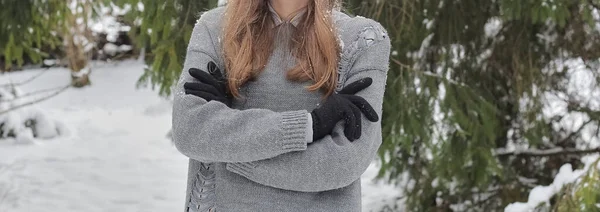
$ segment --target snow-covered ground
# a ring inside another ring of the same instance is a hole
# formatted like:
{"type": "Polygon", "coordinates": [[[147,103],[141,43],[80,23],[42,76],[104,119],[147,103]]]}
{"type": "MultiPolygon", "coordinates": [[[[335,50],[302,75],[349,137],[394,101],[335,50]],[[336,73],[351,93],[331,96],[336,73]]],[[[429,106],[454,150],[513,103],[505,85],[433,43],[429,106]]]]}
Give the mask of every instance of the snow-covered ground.
{"type": "MultiPolygon", "coordinates": [[[[187,165],[187,159],[177,151],[166,136],[171,126],[171,106],[168,100],[158,97],[157,92],[147,89],[136,89],[135,85],[138,78],[142,73],[143,65],[137,61],[126,61],[113,64],[96,64],[91,76],[92,86],[81,89],[70,89],[49,100],[33,106],[42,109],[48,116],[61,122],[69,128],[69,134],[58,138],[47,140],[37,140],[32,144],[15,144],[15,140],[0,140],[0,212],[25,212],[54,211],[61,212],[80,211],[93,212],[97,211],[110,212],[130,211],[157,212],[182,211],[184,202],[187,165]]],[[[392,186],[371,181],[378,171],[377,165],[373,164],[363,176],[363,211],[377,211],[387,203],[391,203],[400,194],[398,189],[392,186]]],[[[32,82],[20,87],[25,93],[64,85],[70,82],[70,73],[64,68],[52,68],[32,82]]],[[[10,81],[19,82],[39,73],[43,69],[35,69],[0,76],[0,85],[10,81]]]]}

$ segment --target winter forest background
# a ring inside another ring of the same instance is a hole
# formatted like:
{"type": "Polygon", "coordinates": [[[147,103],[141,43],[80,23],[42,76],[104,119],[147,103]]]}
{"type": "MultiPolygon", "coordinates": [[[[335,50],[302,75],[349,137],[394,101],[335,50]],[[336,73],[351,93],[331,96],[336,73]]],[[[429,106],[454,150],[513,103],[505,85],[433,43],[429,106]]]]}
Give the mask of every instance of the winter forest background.
{"type": "MultiPolygon", "coordinates": [[[[344,10],[348,13],[372,18],[383,24],[391,37],[393,46],[382,120],[384,140],[377,159],[363,176],[363,211],[600,211],[600,0],[344,0],[344,10]]],[[[179,76],[190,34],[200,12],[225,2],[214,0],[0,0],[0,211],[176,211],[183,208],[187,161],[171,144],[168,137],[170,126],[170,88],[179,76]]]]}

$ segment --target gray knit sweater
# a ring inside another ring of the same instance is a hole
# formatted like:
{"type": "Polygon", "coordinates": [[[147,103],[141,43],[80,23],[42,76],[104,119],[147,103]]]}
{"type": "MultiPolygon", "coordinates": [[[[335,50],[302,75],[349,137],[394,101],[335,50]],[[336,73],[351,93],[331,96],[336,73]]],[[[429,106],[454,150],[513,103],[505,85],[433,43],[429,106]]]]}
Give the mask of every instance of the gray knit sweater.
{"type": "MultiPolygon", "coordinates": [[[[180,152],[190,158],[187,184],[186,211],[214,211],[227,212],[250,211],[284,211],[288,212],[305,211],[361,211],[361,198],[360,177],[375,157],[378,148],[382,142],[380,121],[371,122],[362,117],[362,137],[350,143],[343,134],[343,122],[337,124],[332,134],[310,144],[307,139],[313,136],[308,113],[318,106],[323,92],[308,92],[305,88],[314,82],[292,82],[285,79],[285,71],[294,66],[295,60],[285,44],[294,28],[288,23],[282,24],[276,36],[274,52],[264,70],[255,81],[249,81],[239,89],[244,98],[234,100],[232,109],[217,101],[207,102],[201,98],[183,93],[183,83],[196,80],[186,71],[193,67],[205,70],[208,61],[213,61],[223,70],[224,64],[221,48],[221,26],[224,6],[205,12],[194,27],[189,44],[183,71],[174,89],[173,123],[173,141],[180,152]]],[[[356,94],[368,100],[381,118],[383,98],[389,63],[390,40],[382,26],[373,20],[361,17],[352,17],[335,10],[333,16],[342,51],[338,72],[339,79],[336,91],[352,82],[365,77],[371,77],[374,84],[356,94]]]]}

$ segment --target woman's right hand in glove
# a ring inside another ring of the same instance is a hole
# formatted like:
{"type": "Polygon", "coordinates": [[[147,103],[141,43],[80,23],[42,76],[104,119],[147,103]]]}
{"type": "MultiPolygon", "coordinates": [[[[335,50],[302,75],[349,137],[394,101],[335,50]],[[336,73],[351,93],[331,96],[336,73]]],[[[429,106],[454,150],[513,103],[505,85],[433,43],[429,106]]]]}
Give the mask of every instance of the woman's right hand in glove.
{"type": "Polygon", "coordinates": [[[320,139],[331,133],[337,122],[342,120],[345,122],[344,127],[344,134],[348,140],[353,141],[361,137],[362,125],[361,115],[364,114],[368,120],[374,122],[378,121],[378,116],[373,107],[363,98],[354,94],[368,87],[372,84],[372,79],[368,77],[367,78],[363,78],[344,87],[340,92],[330,95],[321,106],[315,109],[311,112],[313,128],[313,141],[320,139]]]}
{"type": "Polygon", "coordinates": [[[210,61],[207,65],[206,71],[201,70],[196,68],[190,68],[188,73],[199,81],[193,82],[186,82],[184,85],[185,93],[194,95],[202,98],[207,101],[211,101],[213,100],[221,102],[225,104],[229,107],[231,107],[233,98],[231,94],[228,89],[227,80],[224,75],[214,62],[210,61]]]}

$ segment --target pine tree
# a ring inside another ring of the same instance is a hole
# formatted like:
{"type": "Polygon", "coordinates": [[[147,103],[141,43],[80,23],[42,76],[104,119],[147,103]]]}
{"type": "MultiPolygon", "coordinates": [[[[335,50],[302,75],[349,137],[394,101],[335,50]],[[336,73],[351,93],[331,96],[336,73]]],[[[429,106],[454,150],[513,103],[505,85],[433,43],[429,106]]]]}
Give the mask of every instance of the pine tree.
{"type": "Polygon", "coordinates": [[[4,63],[0,68],[0,70],[9,70],[15,62],[18,66],[22,66],[26,58],[35,63],[41,62],[42,57],[48,56],[48,51],[58,47],[61,43],[60,38],[55,34],[60,27],[59,22],[63,17],[66,6],[66,1],[62,0],[49,0],[45,1],[39,0],[0,0],[0,5],[2,5],[2,10],[0,10],[0,46],[0,58],[3,58],[4,63]]]}
{"type": "Polygon", "coordinates": [[[0,31],[0,54],[4,59],[4,69],[10,69],[15,61],[17,66],[22,66],[26,57],[33,63],[40,63],[42,59],[49,56],[47,52],[59,49],[65,54],[63,58],[72,72],[72,85],[76,87],[82,87],[89,84],[89,72],[88,61],[92,58],[89,54],[95,41],[91,31],[88,26],[88,21],[94,16],[94,6],[99,5],[92,0],[0,0],[3,8],[0,12],[0,27],[4,30],[0,31]]]}
{"type": "MultiPolygon", "coordinates": [[[[375,19],[384,25],[391,37],[393,46],[382,120],[384,141],[380,150],[381,169],[380,177],[404,187],[408,206],[400,211],[500,211],[509,203],[526,200],[531,187],[550,184],[557,170],[565,163],[570,163],[576,168],[582,166],[579,159],[583,155],[600,151],[588,144],[599,137],[600,108],[594,93],[586,95],[573,91],[574,65],[587,75],[588,84],[595,93],[599,83],[600,35],[598,31],[600,0],[533,0],[529,1],[507,0],[459,0],[345,0],[345,6],[349,12],[375,19]],[[551,104],[559,104],[561,110],[548,112],[551,104]]],[[[117,0],[118,5],[131,4],[132,12],[125,18],[137,28],[132,32],[139,47],[146,48],[149,68],[140,80],[140,85],[160,86],[160,93],[166,95],[179,74],[190,34],[199,12],[215,6],[217,1],[168,0],[164,1],[136,0],[117,0]]]]}
{"type": "Polygon", "coordinates": [[[384,141],[380,149],[381,177],[404,186],[408,207],[400,211],[498,211],[511,202],[527,201],[529,191],[533,186],[550,184],[558,168],[565,162],[579,168],[581,155],[600,151],[589,143],[600,136],[599,131],[600,111],[597,94],[580,95],[571,85],[585,82],[572,82],[574,73],[568,65],[572,63],[581,65],[580,70],[585,73],[592,91],[597,92],[600,76],[598,60],[600,56],[599,10],[600,0],[533,0],[529,1],[507,0],[502,1],[488,0],[408,0],[404,1],[390,0],[371,1],[349,0],[345,6],[354,13],[373,18],[382,23],[392,38],[393,51],[384,104],[383,127],[384,141]],[[561,111],[550,112],[551,104],[558,104],[561,111]]]}
{"type": "Polygon", "coordinates": [[[147,85],[158,86],[160,95],[169,95],[171,87],[182,71],[183,65],[183,60],[194,25],[199,17],[201,12],[217,6],[217,0],[165,0],[161,1],[149,0],[115,0],[114,3],[120,6],[131,5],[131,11],[125,16],[125,20],[136,28],[130,32],[135,39],[138,48],[143,48],[146,52],[145,59],[148,67],[138,83],[139,86],[147,85]]]}

